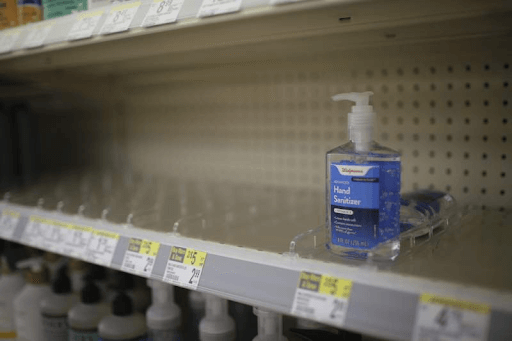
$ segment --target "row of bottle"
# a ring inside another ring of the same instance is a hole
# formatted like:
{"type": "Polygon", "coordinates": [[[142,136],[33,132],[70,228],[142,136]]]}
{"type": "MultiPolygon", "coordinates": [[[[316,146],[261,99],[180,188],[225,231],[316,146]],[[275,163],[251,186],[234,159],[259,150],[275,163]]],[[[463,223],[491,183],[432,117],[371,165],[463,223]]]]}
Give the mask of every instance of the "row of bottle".
{"type": "MultiPolygon", "coordinates": [[[[6,255],[2,257],[2,274],[0,281],[0,340],[46,341],[89,340],[141,340],[166,341],[170,340],[233,341],[247,340],[262,341],[284,341],[282,316],[276,313],[225,300],[214,295],[178,288],[156,280],[147,280],[149,288],[144,284],[145,279],[114,271],[107,281],[107,269],[73,260],[68,261],[55,255],[47,254],[43,257],[17,261],[12,251],[17,248],[10,243],[6,255]],[[17,263],[19,268],[24,269],[24,277],[12,264],[17,263]],[[176,303],[174,297],[175,288],[178,292],[176,303]],[[183,296],[187,302],[183,306],[183,296]]],[[[316,323],[299,320],[290,340],[324,340],[326,336],[340,340],[360,340],[361,336],[345,332],[341,334],[334,330],[325,331],[316,323]]]]}

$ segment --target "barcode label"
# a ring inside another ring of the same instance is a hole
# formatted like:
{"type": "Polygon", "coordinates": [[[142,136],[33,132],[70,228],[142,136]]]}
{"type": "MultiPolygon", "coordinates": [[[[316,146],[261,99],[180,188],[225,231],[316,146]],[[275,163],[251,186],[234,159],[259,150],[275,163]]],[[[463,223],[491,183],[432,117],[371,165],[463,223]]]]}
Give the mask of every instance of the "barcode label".
{"type": "Polygon", "coordinates": [[[342,327],[344,324],[348,307],[352,286],[352,281],[335,277],[306,272],[301,272],[295,295],[291,313],[297,316],[336,325],[342,327]]]}
{"type": "Polygon", "coordinates": [[[483,304],[455,299],[450,297],[445,297],[428,294],[422,294],[419,301],[413,335],[413,340],[418,341],[453,340],[482,341],[487,340],[489,329],[491,310],[490,306],[483,304]]]}
{"type": "Polygon", "coordinates": [[[192,289],[196,289],[198,285],[206,259],[207,253],[189,248],[185,248],[172,246],[164,275],[163,280],[172,284],[192,289]]]}
{"type": "Polygon", "coordinates": [[[142,239],[130,238],[128,246],[123,260],[122,267],[123,270],[147,277],[150,277],[160,247],[160,243],[142,239]]]}

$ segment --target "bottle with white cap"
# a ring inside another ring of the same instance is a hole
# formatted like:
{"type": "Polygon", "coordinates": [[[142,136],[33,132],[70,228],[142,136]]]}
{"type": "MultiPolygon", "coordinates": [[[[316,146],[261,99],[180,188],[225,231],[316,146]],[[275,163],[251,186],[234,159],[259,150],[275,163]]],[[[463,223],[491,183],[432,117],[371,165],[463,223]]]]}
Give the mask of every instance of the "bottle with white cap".
{"type": "Polygon", "coordinates": [[[174,287],[167,283],[152,279],[148,279],[148,286],[151,287],[152,293],[152,304],[146,313],[146,322],[148,329],[149,339],[152,341],[179,341],[180,339],[179,329],[181,325],[181,309],[174,301],[174,287]]]}
{"type": "Polygon", "coordinates": [[[206,314],[199,324],[199,341],[235,341],[236,337],[236,326],[233,318],[228,315],[228,300],[216,296],[212,294],[205,294],[206,302],[206,314]]]}
{"type": "Polygon", "coordinates": [[[4,341],[15,340],[16,338],[15,317],[13,309],[13,305],[14,299],[23,288],[24,282],[23,278],[20,272],[16,270],[6,256],[1,256],[1,271],[2,275],[0,278],[0,340],[4,341]]]}
{"type": "Polygon", "coordinates": [[[51,290],[49,284],[49,272],[47,268],[43,263],[42,258],[32,258],[17,263],[18,269],[24,269],[24,273],[26,284],[23,289],[15,299],[13,304],[15,315],[15,321],[17,333],[17,340],[22,341],[43,341],[42,317],[40,311],[40,304],[43,299],[51,295],[51,290]]]}
{"type": "Polygon", "coordinates": [[[252,341],[288,341],[288,339],[283,336],[282,329],[282,315],[271,311],[260,308],[254,307],[254,313],[258,318],[258,335],[252,341]]]}
{"type": "Polygon", "coordinates": [[[327,248],[335,253],[356,258],[393,259],[399,254],[399,242],[400,224],[399,226],[401,158],[399,152],[381,145],[374,141],[374,123],[376,115],[370,103],[371,92],[353,93],[333,95],[333,101],[349,100],[356,103],[348,115],[348,133],[350,141],[328,152],[326,156],[327,248]]]}

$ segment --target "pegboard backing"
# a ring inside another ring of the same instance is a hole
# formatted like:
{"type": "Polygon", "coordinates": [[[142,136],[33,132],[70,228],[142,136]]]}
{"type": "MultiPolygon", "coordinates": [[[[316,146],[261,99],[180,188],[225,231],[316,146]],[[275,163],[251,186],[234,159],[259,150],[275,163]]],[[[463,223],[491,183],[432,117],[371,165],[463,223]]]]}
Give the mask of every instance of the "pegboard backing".
{"type": "Polygon", "coordinates": [[[346,52],[331,52],[306,59],[265,61],[230,65],[207,69],[159,71],[121,77],[119,83],[124,95],[122,101],[124,106],[123,127],[124,145],[133,165],[144,172],[167,174],[279,186],[303,187],[323,189],[325,168],[324,153],[346,140],[346,114],[350,108],[349,104],[332,102],[329,97],[339,92],[372,90],[375,94],[374,104],[378,117],[377,139],[382,143],[399,150],[403,155],[403,189],[432,188],[449,191],[462,202],[481,206],[506,208],[512,205],[512,190],[510,185],[512,149],[511,139],[512,123],[512,54],[501,47],[511,45],[508,37],[493,37],[418,44],[399,47],[392,46],[346,52]]]}

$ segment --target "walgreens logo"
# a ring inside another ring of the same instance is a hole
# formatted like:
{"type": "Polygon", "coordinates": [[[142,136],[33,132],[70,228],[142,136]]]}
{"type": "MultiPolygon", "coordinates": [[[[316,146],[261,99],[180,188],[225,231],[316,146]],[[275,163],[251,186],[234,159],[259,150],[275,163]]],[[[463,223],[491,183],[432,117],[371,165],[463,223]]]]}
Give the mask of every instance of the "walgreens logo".
{"type": "Polygon", "coordinates": [[[368,172],[368,171],[377,166],[357,166],[337,165],[332,165],[337,168],[338,172],[342,175],[349,176],[357,175],[361,176],[365,176],[368,172]]]}

